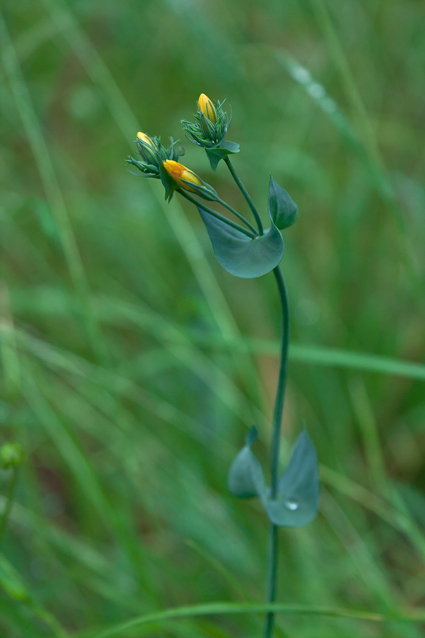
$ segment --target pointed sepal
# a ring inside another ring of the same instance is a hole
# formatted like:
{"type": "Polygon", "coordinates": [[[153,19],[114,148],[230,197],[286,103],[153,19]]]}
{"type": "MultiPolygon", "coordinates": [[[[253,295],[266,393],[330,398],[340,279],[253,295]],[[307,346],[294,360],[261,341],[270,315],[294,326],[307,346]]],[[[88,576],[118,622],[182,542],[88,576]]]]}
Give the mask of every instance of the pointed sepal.
{"type": "Polygon", "coordinates": [[[178,185],[165,168],[163,164],[160,164],[159,169],[159,174],[160,178],[165,190],[165,198],[167,201],[171,201],[174,191],[178,189],[178,185]]]}

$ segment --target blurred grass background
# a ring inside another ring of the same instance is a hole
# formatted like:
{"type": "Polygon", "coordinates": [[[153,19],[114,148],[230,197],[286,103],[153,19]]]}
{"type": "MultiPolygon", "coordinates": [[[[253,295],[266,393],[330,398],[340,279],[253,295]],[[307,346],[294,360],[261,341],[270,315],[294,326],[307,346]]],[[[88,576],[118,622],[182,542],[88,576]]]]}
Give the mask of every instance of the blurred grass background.
{"type": "MultiPolygon", "coordinates": [[[[279,601],[383,612],[420,608],[424,602],[425,521],[424,268],[425,15],[417,2],[306,0],[297,3],[241,1],[149,0],[118,3],[94,0],[2,0],[0,18],[0,145],[1,337],[0,442],[18,440],[26,453],[0,563],[0,633],[7,638],[95,634],[96,629],[169,607],[215,601],[263,600],[267,524],[258,504],[233,500],[226,491],[226,472],[252,422],[260,428],[259,455],[265,464],[278,365],[279,307],[272,275],[254,280],[234,279],[217,265],[197,211],[177,198],[165,205],[162,184],[131,176],[123,160],[134,148],[136,131],[182,138],[180,118],[190,118],[201,91],[232,106],[233,121],[227,138],[242,144],[234,164],[265,216],[269,172],[288,190],[301,209],[298,223],[285,233],[286,251],[282,264],[291,299],[293,344],[284,425],[284,457],[304,422],[317,447],[322,466],[323,494],[320,518],[305,529],[281,531],[279,601]]],[[[422,636],[421,625],[279,615],[279,636],[325,638],[422,636]]],[[[261,630],[260,615],[195,618],[151,624],[126,632],[127,636],[257,636],[261,630]]],[[[222,166],[212,175],[205,155],[187,141],[184,162],[217,188],[221,196],[245,212],[244,203],[222,166]]],[[[10,476],[5,470],[0,475],[3,508],[10,476]]]]}

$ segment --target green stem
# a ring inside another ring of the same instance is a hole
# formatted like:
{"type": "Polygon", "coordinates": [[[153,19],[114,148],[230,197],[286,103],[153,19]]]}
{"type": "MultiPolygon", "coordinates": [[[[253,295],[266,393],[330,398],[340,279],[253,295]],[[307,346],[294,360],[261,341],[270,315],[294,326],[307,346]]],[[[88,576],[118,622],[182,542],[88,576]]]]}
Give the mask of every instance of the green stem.
{"type": "Polygon", "coordinates": [[[179,188],[178,192],[189,201],[195,204],[195,205],[223,222],[245,234],[246,235],[251,238],[255,238],[257,235],[239,225],[226,217],[203,204],[190,195],[185,191],[179,188]]]}
{"type": "Polygon", "coordinates": [[[238,176],[228,156],[227,158],[226,156],[225,161],[233,178],[244,196],[253,214],[257,224],[259,231],[260,235],[263,235],[264,233],[262,222],[258,211],[251,197],[238,176]]]}
{"type": "Polygon", "coordinates": [[[13,498],[18,476],[18,471],[17,467],[12,467],[12,476],[6,497],[6,502],[0,522],[0,544],[1,544],[5,530],[12,506],[13,502],[13,498]]]}
{"type": "Polygon", "coordinates": [[[226,202],[220,198],[218,198],[217,201],[219,203],[231,212],[250,228],[250,230],[256,234],[257,234],[257,232],[254,226],[239,213],[232,207],[226,202]]]}
{"type": "MultiPolygon", "coordinates": [[[[281,270],[278,265],[273,271],[278,288],[282,314],[282,330],[281,353],[280,369],[278,381],[273,421],[271,452],[271,499],[276,499],[278,492],[279,464],[279,457],[281,433],[281,425],[283,412],[287,371],[290,329],[289,302],[285,281],[281,270]]],[[[267,562],[266,602],[271,603],[275,602],[277,582],[278,548],[278,527],[269,523],[269,540],[267,562]]],[[[271,638],[274,629],[275,613],[269,612],[266,618],[264,638],[271,638]]]]}

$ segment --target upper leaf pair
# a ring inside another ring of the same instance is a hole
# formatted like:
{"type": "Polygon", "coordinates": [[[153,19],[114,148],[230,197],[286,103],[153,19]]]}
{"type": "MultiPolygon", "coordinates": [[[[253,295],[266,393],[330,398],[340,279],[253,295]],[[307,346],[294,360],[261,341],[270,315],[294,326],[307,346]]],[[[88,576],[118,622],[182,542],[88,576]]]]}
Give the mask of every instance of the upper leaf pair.
{"type": "Polygon", "coordinates": [[[234,275],[243,278],[253,278],[261,276],[271,271],[279,264],[284,252],[284,242],[279,229],[285,229],[294,223],[298,215],[298,207],[286,191],[270,176],[268,207],[271,226],[264,234],[251,238],[241,231],[210,215],[199,208],[198,209],[207,229],[216,257],[225,270],[234,275]]]}

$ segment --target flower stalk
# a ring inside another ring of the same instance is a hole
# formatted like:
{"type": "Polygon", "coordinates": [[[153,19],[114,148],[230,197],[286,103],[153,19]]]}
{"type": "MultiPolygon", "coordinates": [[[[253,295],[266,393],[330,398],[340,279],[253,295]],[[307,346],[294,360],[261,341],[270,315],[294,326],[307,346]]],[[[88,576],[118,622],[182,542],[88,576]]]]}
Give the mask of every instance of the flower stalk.
{"type": "MultiPolygon", "coordinates": [[[[281,434],[281,427],[283,414],[286,384],[290,333],[290,317],[288,293],[281,268],[277,266],[273,271],[279,294],[282,319],[281,349],[280,356],[280,367],[276,395],[273,420],[270,463],[271,487],[271,499],[276,499],[278,495],[279,461],[281,434]]],[[[269,528],[266,586],[266,602],[271,603],[275,602],[277,591],[278,549],[278,527],[270,521],[269,528]]],[[[264,638],[272,638],[275,620],[275,612],[267,612],[264,634],[264,638]]]]}
{"type": "MultiPolygon", "coordinates": [[[[290,333],[290,321],[289,300],[285,282],[281,268],[277,266],[273,271],[277,286],[279,295],[282,319],[282,326],[280,360],[280,366],[274,410],[270,456],[270,474],[271,480],[270,497],[273,501],[278,495],[279,461],[281,434],[281,428],[283,413],[286,384],[290,333]]],[[[270,521],[269,526],[266,579],[266,603],[275,603],[277,591],[278,557],[279,544],[278,539],[278,526],[270,521]]],[[[246,200],[255,218],[260,236],[264,231],[259,213],[253,201],[236,172],[229,158],[225,157],[225,161],[231,174],[246,200]]],[[[275,620],[275,612],[267,612],[264,631],[264,638],[272,638],[275,620]]]]}
{"type": "Polygon", "coordinates": [[[237,185],[241,191],[251,210],[254,216],[255,220],[257,224],[260,235],[262,235],[264,231],[260,215],[251,197],[234,169],[230,159],[227,155],[224,161],[225,161],[231,174],[237,185]]]}
{"type": "Polygon", "coordinates": [[[248,237],[252,239],[256,237],[255,228],[253,233],[252,232],[240,226],[240,225],[225,217],[216,211],[208,207],[191,196],[185,191],[181,190],[180,193],[183,197],[212,216],[242,233],[248,237]]]}

